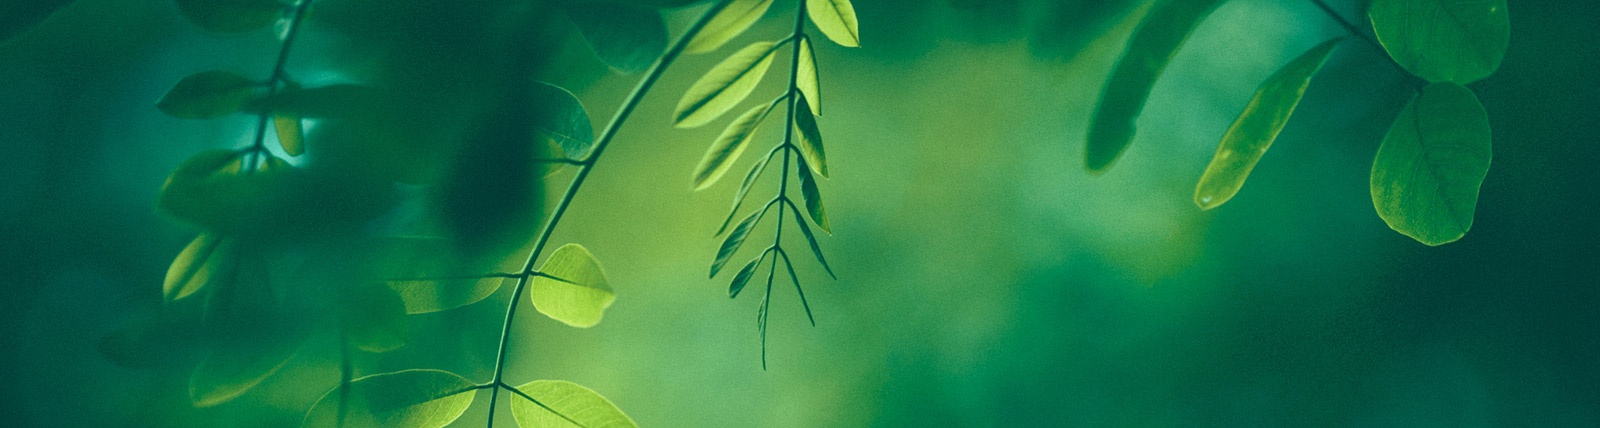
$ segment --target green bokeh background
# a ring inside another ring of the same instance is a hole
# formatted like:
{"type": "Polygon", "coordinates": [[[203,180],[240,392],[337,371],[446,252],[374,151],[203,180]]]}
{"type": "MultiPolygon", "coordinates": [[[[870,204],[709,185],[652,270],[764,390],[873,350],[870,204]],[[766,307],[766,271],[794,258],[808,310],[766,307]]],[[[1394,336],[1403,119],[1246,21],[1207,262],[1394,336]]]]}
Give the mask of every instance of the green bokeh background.
{"type": "MultiPolygon", "coordinates": [[[[1093,177],[1082,170],[1083,135],[1101,86],[1131,28],[1118,2],[1067,18],[1042,13],[1042,2],[925,2],[858,0],[863,48],[818,44],[831,179],[822,183],[835,233],[821,243],[840,279],[833,282],[789,238],[818,326],[810,327],[788,282],[775,285],[768,370],[762,371],[755,319],[758,292],[727,300],[726,278],[704,278],[719,241],[711,237],[736,186],[731,178],[704,192],[689,192],[691,169],[727,119],[692,131],[671,128],[669,115],[683,89],[727,53],[686,57],[670,70],[600,163],[551,243],[582,242],[604,263],[619,297],[598,327],[576,330],[528,311],[517,318],[507,383],[560,378],[594,388],[648,427],[961,426],[1228,427],[1600,427],[1600,229],[1596,226],[1600,123],[1594,74],[1600,58],[1593,31],[1600,7],[1589,1],[1511,1],[1512,45],[1499,74],[1471,86],[1486,106],[1494,131],[1494,158],[1472,231],[1460,242],[1430,249],[1390,230],[1373,211],[1366,179],[1378,142],[1409,94],[1382,54],[1360,41],[1345,42],[1311,86],[1303,105],[1236,199],[1204,213],[1191,204],[1193,187],[1223,132],[1259,83],[1284,62],[1342,30],[1306,0],[1233,0],[1206,21],[1170,66],[1144,112],[1135,144],[1109,173],[1093,177]]],[[[222,39],[199,34],[167,0],[81,0],[0,48],[0,252],[0,400],[7,426],[137,426],[153,419],[166,426],[294,426],[310,403],[338,381],[331,337],[316,337],[287,369],[235,403],[203,410],[188,409],[181,376],[118,368],[96,352],[95,343],[156,297],[168,263],[195,233],[156,214],[151,205],[169,169],[197,150],[247,145],[252,117],[189,122],[162,116],[152,103],[180,77],[204,69],[268,70],[277,49],[269,31],[222,39]]],[[[414,316],[417,340],[397,352],[359,357],[360,374],[433,367],[488,380],[508,288],[483,302],[445,313],[414,316]]],[[[608,72],[574,40],[559,84],[576,91],[597,122],[608,118],[637,78],[608,72]]],[[[306,75],[338,63],[336,34],[311,27],[292,65],[306,75]]],[[[785,0],[737,43],[782,37],[793,9],[785,0]]],[[[483,424],[487,392],[454,427],[483,424]]],[[[693,8],[668,14],[674,33],[696,16],[693,8]]],[[[775,71],[753,99],[779,92],[775,71]]],[[[1348,16],[1359,16],[1353,2],[1332,2],[1348,16]]],[[[768,127],[758,142],[769,145],[780,135],[768,127]]]]}

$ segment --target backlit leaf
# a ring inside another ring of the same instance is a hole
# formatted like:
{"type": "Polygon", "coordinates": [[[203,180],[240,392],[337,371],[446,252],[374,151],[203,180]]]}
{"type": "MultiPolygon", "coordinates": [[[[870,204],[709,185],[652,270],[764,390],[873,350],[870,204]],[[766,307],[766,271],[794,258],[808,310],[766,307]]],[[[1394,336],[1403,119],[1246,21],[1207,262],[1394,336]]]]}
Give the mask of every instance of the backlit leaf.
{"type": "Polygon", "coordinates": [[[385,283],[397,294],[403,303],[405,312],[411,314],[434,312],[456,308],[480,301],[497,291],[508,279],[501,277],[480,277],[485,272],[456,254],[452,245],[446,239],[423,237],[387,237],[378,241],[372,258],[378,261],[372,270],[386,279],[385,283]]]}
{"type": "Polygon", "coordinates": [[[1341,39],[1333,39],[1316,46],[1282,68],[1264,82],[1245,109],[1227,131],[1197,186],[1194,201],[1203,209],[1212,209],[1228,201],[1239,191],[1253,168],[1281,132],[1302,98],[1312,78],[1320,69],[1341,39]]]}
{"type": "Polygon", "coordinates": [[[615,295],[601,265],[587,249],[577,244],[566,244],[555,251],[544,263],[539,272],[543,275],[533,278],[529,293],[531,300],[540,313],[574,327],[586,328],[596,325],[601,319],[605,311],[615,300],[615,295]]]}
{"type": "Polygon", "coordinates": [[[831,234],[831,228],[816,180],[808,168],[802,166],[798,171],[802,192],[809,217],[816,223],[819,228],[831,234]]]}
{"type": "Polygon", "coordinates": [[[759,126],[776,106],[776,102],[754,107],[732,122],[712,144],[695,169],[693,179],[693,189],[697,191],[705,189],[716,183],[733,165],[748,146],[759,126]]]}
{"type": "Polygon", "coordinates": [[[1086,167],[1092,172],[1104,171],[1122,154],[1132,141],[1136,131],[1135,123],[1157,79],[1190,34],[1209,13],[1224,0],[1172,0],[1157,5],[1142,20],[1107,83],[1089,128],[1086,149],[1086,167]]]}
{"type": "Polygon", "coordinates": [[[714,278],[719,271],[725,266],[742,245],[750,233],[767,211],[771,204],[745,218],[731,231],[719,248],[717,255],[711,267],[709,277],[714,278]]]}
{"type": "Polygon", "coordinates": [[[729,213],[714,235],[721,235],[726,229],[736,215],[743,201],[748,194],[751,187],[764,171],[765,167],[770,163],[773,154],[778,152],[773,151],[759,160],[751,168],[748,172],[739,190],[734,197],[732,207],[729,213]]]}
{"type": "Polygon", "coordinates": [[[1452,82],[1464,85],[1488,77],[1498,69],[1507,51],[1510,37],[1510,25],[1506,0],[1374,0],[1369,9],[1369,17],[1378,40],[1393,59],[1407,70],[1431,82],[1452,82]]]}
{"type": "Polygon", "coordinates": [[[1454,83],[1436,83],[1429,86],[1403,110],[1385,137],[1373,164],[1370,186],[1376,210],[1391,228],[1431,247],[1459,240],[1472,226],[1480,187],[1490,167],[1492,134],[1486,111],[1471,91],[1454,83]]]}
{"type": "Polygon", "coordinates": [[[214,70],[199,73],[185,77],[172,87],[156,104],[157,108],[170,116],[187,119],[206,119],[219,117],[239,111],[249,102],[261,85],[246,77],[228,71],[214,70]]]}
{"type": "Polygon", "coordinates": [[[795,111],[795,125],[799,132],[798,145],[799,151],[805,161],[805,165],[809,166],[815,173],[824,177],[828,177],[825,152],[821,136],[814,117],[810,110],[806,99],[802,96],[797,101],[798,105],[795,111]]]}
{"type": "Polygon", "coordinates": [[[800,50],[800,64],[797,70],[796,86],[805,97],[814,115],[821,116],[820,77],[815,55],[808,37],[801,39],[800,50]]]}
{"type": "Polygon", "coordinates": [[[857,19],[852,3],[848,0],[807,0],[807,13],[812,21],[829,39],[842,46],[849,47],[859,47],[859,35],[857,19]]]}
{"type": "Polygon", "coordinates": [[[337,428],[341,396],[347,396],[349,401],[343,423],[343,428],[441,428],[456,420],[468,409],[476,396],[477,386],[466,379],[452,373],[436,370],[407,370],[398,372],[373,375],[355,379],[348,385],[349,391],[345,394],[337,387],[322,396],[309,410],[301,427],[310,428],[337,428]]]}
{"type": "Polygon", "coordinates": [[[535,112],[533,122],[535,129],[541,134],[555,141],[563,150],[566,157],[575,160],[583,160],[591,149],[595,139],[593,126],[590,118],[582,104],[575,95],[563,88],[543,82],[536,82],[532,89],[535,112]]]}
{"type": "Polygon", "coordinates": [[[202,234],[185,247],[169,267],[164,281],[163,294],[168,302],[178,300],[192,295],[200,290],[213,280],[225,280],[230,278],[238,262],[235,242],[212,234],[202,234]]]}
{"type": "Polygon", "coordinates": [[[758,266],[765,258],[769,252],[765,250],[761,255],[756,258],[749,261],[736,275],[730,283],[729,290],[729,294],[730,298],[735,298],[749,282],[758,266]]]}
{"type": "Polygon", "coordinates": [[[825,258],[815,237],[815,236],[797,208],[790,204],[789,206],[795,217],[795,222],[808,242],[810,248],[820,263],[831,277],[836,278],[825,258]]]}
{"type": "Polygon", "coordinates": [[[716,14],[685,48],[685,53],[703,53],[713,51],[745,31],[764,15],[772,4],[772,0],[733,0],[733,2],[716,14]]]}
{"type": "Polygon", "coordinates": [[[627,5],[612,3],[579,3],[566,6],[567,14],[583,35],[597,56],[610,67],[625,73],[637,73],[649,68],[666,49],[668,35],[664,20],[659,12],[627,5]]]}
{"type": "Polygon", "coordinates": [[[772,42],[756,42],[734,54],[713,68],[693,84],[678,104],[674,112],[674,125],[681,128],[697,127],[709,123],[733,108],[753,91],[771,65],[778,43],[772,42]]]}
{"type": "Polygon", "coordinates": [[[512,398],[511,408],[515,421],[522,428],[637,428],[636,424],[612,402],[590,389],[567,381],[549,380],[540,380],[521,385],[517,389],[538,402],[537,404],[524,397],[512,398]]]}
{"type": "Polygon", "coordinates": [[[176,0],[179,11],[187,19],[203,29],[218,33],[242,33],[266,27],[282,16],[288,5],[276,0],[176,0]]]}
{"type": "Polygon", "coordinates": [[[298,156],[304,153],[304,137],[302,123],[302,119],[298,116],[291,113],[277,114],[273,117],[276,134],[284,152],[290,156],[298,156]]]}

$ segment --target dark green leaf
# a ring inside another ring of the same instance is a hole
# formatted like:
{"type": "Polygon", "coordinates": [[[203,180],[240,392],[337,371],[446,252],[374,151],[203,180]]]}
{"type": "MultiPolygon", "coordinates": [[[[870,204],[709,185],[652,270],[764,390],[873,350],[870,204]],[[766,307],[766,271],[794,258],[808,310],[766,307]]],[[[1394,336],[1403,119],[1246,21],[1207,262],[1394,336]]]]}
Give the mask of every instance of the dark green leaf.
{"type": "Polygon", "coordinates": [[[804,164],[810,167],[815,173],[824,177],[828,177],[825,152],[821,135],[806,99],[802,96],[797,99],[798,106],[795,110],[795,125],[799,132],[798,147],[800,153],[805,160],[804,164]]]}
{"type": "Polygon", "coordinates": [[[800,64],[797,70],[796,86],[805,97],[813,114],[821,117],[820,79],[815,55],[808,37],[801,39],[800,50],[800,64]]]}
{"type": "Polygon", "coordinates": [[[533,86],[533,100],[535,111],[533,122],[536,130],[555,141],[563,150],[567,159],[582,160],[587,156],[593,145],[595,137],[591,120],[585,109],[575,95],[563,88],[543,82],[536,82],[533,86]]]}
{"type": "Polygon", "coordinates": [[[848,0],[807,0],[807,13],[814,24],[832,41],[846,47],[859,47],[859,35],[857,19],[852,3],[848,0]]]}
{"type": "Polygon", "coordinates": [[[727,228],[737,213],[754,182],[759,178],[764,171],[765,167],[769,164],[772,157],[778,151],[774,150],[763,157],[754,164],[747,174],[739,190],[733,200],[733,204],[728,215],[720,226],[714,235],[721,235],[727,228]]]}
{"type": "Polygon", "coordinates": [[[721,62],[693,84],[677,105],[674,114],[674,125],[681,128],[697,127],[711,122],[734,107],[752,92],[770,67],[779,42],[758,42],[750,45],[721,62]]]}
{"type": "Polygon", "coordinates": [[[1506,0],[1374,0],[1369,9],[1369,17],[1378,40],[1395,61],[1409,71],[1431,82],[1452,82],[1464,85],[1488,77],[1498,69],[1507,51],[1510,37],[1510,25],[1506,0]]]}
{"type": "Polygon", "coordinates": [[[733,165],[748,146],[759,126],[776,106],[776,102],[754,107],[729,124],[729,125],[710,147],[696,167],[693,178],[693,190],[698,191],[708,188],[717,182],[733,165]]]}
{"type": "Polygon", "coordinates": [[[1109,167],[1131,143],[1135,133],[1135,123],[1156,81],[1168,63],[1201,20],[1224,0],[1174,0],[1164,2],[1154,7],[1139,25],[1106,85],[1090,126],[1086,146],[1086,167],[1092,172],[1100,172],[1109,167]]]}
{"type": "Polygon", "coordinates": [[[745,31],[764,15],[771,5],[773,0],[732,0],[734,1],[714,16],[685,48],[686,53],[703,53],[715,50],[745,31]]]}
{"type": "Polygon", "coordinates": [[[714,278],[719,271],[725,266],[742,245],[750,233],[771,206],[770,203],[760,210],[751,214],[739,223],[729,234],[719,248],[716,258],[711,266],[709,277],[714,278]]]}
{"type": "Polygon", "coordinates": [[[1282,68],[1264,82],[1245,109],[1228,130],[1197,186],[1194,201],[1203,209],[1212,209],[1228,201],[1239,191],[1253,168],[1280,133],[1301,100],[1312,78],[1320,69],[1341,39],[1333,39],[1316,46],[1282,68]]]}
{"type": "Polygon", "coordinates": [[[245,174],[244,164],[250,158],[245,151],[209,150],[197,154],[184,161],[169,176],[158,197],[157,208],[170,216],[219,232],[235,232],[252,228],[273,215],[287,189],[285,178],[290,175],[286,163],[270,155],[265,158],[259,173],[245,174]]]}
{"type": "Polygon", "coordinates": [[[371,113],[374,109],[383,108],[390,102],[388,95],[376,88],[355,84],[336,84],[326,86],[302,89],[292,85],[277,93],[250,103],[245,109],[254,112],[272,112],[283,115],[323,119],[327,118],[340,119],[348,119],[371,113]]]}
{"type": "Polygon", "coordinates": [[[580,3],[567,6],[567,14],[584,36],[595,53],[601,60],[616,70],[626,73],[637,73],[648,69],[666,49],[668,35],[664,20],[659,12],[627,5],[611,3],[580,3]]]}
{"type": "Polygon", "coordinates": [[[341,396],[349,396],[342,428],[443,428],[458,418],[470,407],[478,388],[468,380],[452,373],[436,370],[408,370],[368,376],[353,380],[348,387],[349,394],[342,394],[339,387],[323,395],[308,412],[302,426],[308,428],[332,428],[338,426],[339,401],[341,396]]]}
{"type": "Polygon", "coordinates": [[[12,37],[20,34],[43,21],[54,13],[75,0],[11,0],[4,5],[0,5],[0,42],[4,42],[12,37]]]}
{"type": "Polygon", "coordinates": [[[808,214],[818,227],[831,234],[831,228],[816,180],[808,168],[803,166],[798,169],[799,179],[808,214]]]}
{"type": "Polygon", "coordinates": [[[585,328],[596,325],[602,318],[605,311],[615,300],[615,294],[609,284],[603,268],[587,249],[577,244],[566,244],[555,251],[544,263],[538,272],[543,275],[532,278],[529,293],[531,300],[540,313],[574,327],[585,328]]]}
{"type": "Polygon", "coordinates": [[[1373,200],[1377,211],[1390,227],[1427,245],[1434,246],[1459,240],[1472,226],[1480,187],[1490,167],[1492,134],[1486,111],[1471,91],[1454,83],[1436,83],[1429,86],[1403,110],[1385,137],[1373,165],[1370,184],[1373,200]]]}
{"type": "Polygon", "coordinates": [[[248,103],[261,85],[243,76],[228,71],[214,70],[199,73],[185,77],[172,87],[156,104],[158,109],[173,117],[189,119],[206,119],[219,117],[239,111],[248,103]]]}
{"type": "Polygon", "coordinates": [[[179,300],[192,295],[213,281],[222,281],[231,278],[238,262],[237,243],[232,240],[210,234],[202,234],[185,247],[169,267],[164,281],[163,294],[168,302],[179,300]]]}
{"type": "Polygon", "coordinates": [[[825,270],[832,278],[836,278],[825,258],[813,233],[797,208],[791,203],[788,205],[795,216],[795,222],[808,242],[809,246],[819,262],[823,266],[825,270]]]}
{"type": "Polygon", "coordinates": [[[180,13],[186,18],[204,30],[219,33],[242,33],[265,27],[282,17],[287,5],[277,0],[176,0],[180,13]]]}
{"type": "Polygon", "coordinates": [[[310,330],[304,317],[289,313],[277,305],[279,300],[269,281],[269,268],[260,256],[245,253],[240,256],[230,279],[218,283],[206,302],[202,322],[212,340],[211,350],[195,368],[190,377],[189,396],[196,407],[207,407],[229,401],[249,391],[283,367],[295,354],[305,340],[310,330]]]}
{"type": "Polygon", "coordinates": [[[348,344],[362,351],[380,353],[400,348],[406,343],[409,332],[405,303],[395,291],[381,284],[365,282],[351,286],[349,298],[341,304],[341,308],[348,344]]]}
{"type": "Polygon", "coordinates": [[[757,267],[765,258],[770,251],[763,251],[761,255],[756,258],[749,261],[736,275],[731,282],[729,288],[729,294],[730,298],[735,298],[746,285],[753,276],[757,267]]]}
{"type": "Polygon", "coordinates": [[[520,428],[637,428],[636,424],[612,402],[590,389],[567,381],[549,380],[539,380],[522,385],[516,388],[528,397],[513,398],[511,405],[512,414],[520,428]]]}

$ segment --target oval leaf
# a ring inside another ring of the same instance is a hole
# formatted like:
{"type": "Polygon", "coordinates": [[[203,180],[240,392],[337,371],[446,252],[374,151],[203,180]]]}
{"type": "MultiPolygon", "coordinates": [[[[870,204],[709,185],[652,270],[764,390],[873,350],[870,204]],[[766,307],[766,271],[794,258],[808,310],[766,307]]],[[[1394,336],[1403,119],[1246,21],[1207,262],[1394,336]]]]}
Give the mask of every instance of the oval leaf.
{"type": "Polygon", "coordinates": [[[715,50],[745,31],[764,15],[772,4],[772,0],[732,0],[734,1],[716,14],[688,44],[685,48],[686,53],[703,53],[715,50]]]}
{"type": "Polygon", "coordinates": [[[857,18],[851,0],[807,0],[807,13],[812,21],[829,39],[842,46],[849,47],[859,47],[859,36],[857,18]]]}
{"type": "Polygon", "coordinates": [[[168,302],[179,300],[194,294],[211,282],[224,280],[230,278],[238,262],[236,243],[216,235],[202,234],[185,247],[169,267],[164,281],[163,294],[168,302]]]}
{"type": "Polygon", "coordinates": [[[1452,82],[1464,85],[1488,77],[1498,69],[1506,53],[1510,37],[1510,25],[1506,0],[1375,0],[1369,8],[1369,17],[1379,42],[1395,61],[1407,70],[1431,82],[1452,82]]]}
{"type": "Polygon", "coordinates": [[[1341,39],[1333,39],[1316,46],[1282,68],[1264,82],[1245,109],[1227,131],[1197,186],[1194,201],[1203,209],[1210,210],[1230,200],[1240,189],[1251,171],[1279,134],[1300,102],[1313,76],[1318,72],[1341,39]]]}
{"type": "Polygon", "coordinates": [[[809,37],[803,37],[800,43],[800,64],[798,69],[795,83],[800,92],[804,95],[813,114],[821,117],[820,104],[820,79],[815,54],[812,49],[809,37]]]}
{"type": "Polygon", "coordinates": [[[739,190],[734,197],[732,207],[728,215],[718,229],[714,236],[722,234],[726,229],[736,215],[743,201],[748,194],[751,187],[764,171],[765,167],[769,164],[772,158],[772,156],[779,151],[775,150],[770,152],[756,163],[748,172],[739,190]]]}
{"type": "Polygon", "coordinates": [[[831,227],[821,198],[819,189],[815,179],[808,168],[800,167],[798,173],[804,199],[808,215],[817,225],[821,229],[831,234],[831,227]]]}
{"type": "Polygon", "coordinates": [[[333,428],[339,426],[340,397],[349,397],[342,428],[441,428],[456,420],[469,408],[476,395],[477,387],[466,379],[452,373],[436,370],[408,370],[368,376],[351,381],[348,394],[336,388],[323,395],[308,412],[302,426],[309,428],[333,428]]]}
{"type": "Polygon", "coordinates": [[[729,124],[729,125],[711,146],[696,167],[693,178],[693,189],[697,191],[705,189],[716,183],[732,166],[748,146],[760,124],[776,106],[775,102],[766,105],[754,107],[729,124]]]}
{"type": "Polygon", "coordinates": [[[820,132],[805,98],[801,96],[797,101],[800,105],[795,110],[795,125],[799,132],[798,147],[800,153],[805,160],[804,164],[809,166],[815,173],[824,177],[828,177],[828,169],[826,163],[825,152],[820,132]]]}
{"type": "Polygon", "coordinates": [[[1144,17],[1108,81],[1090,125],[1086,145],[1086,168],[1092,172],[1104,171],[1121,155],[1132,141],[1136,130],[1135,123],[1156,81],[1166,66],[1193,30],[1223,0],[1180,0],[1165,2],[1157,6],[1144,17]]]}
{"type": "Polygon", "coordinates": [[[205,30],[218,33],[242,33],[266,27],[281,17],[288,5],[276,0],[176,0],[180,13],[190,21],[205,30]]]}
{"type": "Polygon", "coordinates": [[[743,244],[749,234],[771,206],[770,204],[747,217],[731,231],[719,248],[717,255],[710,269],[709,277],[714,278],[743,244]]]}
{"type": "Polygon", "coordinates": [[[580,160],[586,158],[595,140],[593,125],[590,118],[582,104],[575,95],[561,87],[542,82],[536,82],[533,86],[533,101],[536,110],[533,122],[535,129],[556,142],[563,150],[569,159],[580,160]]]}
{"type": "Polygon", "coordinates": [[[677,105],[674,114],[674,125],[681,128],[697,127],[708,123],[730,110],[752,92],[770,67],[778,44],[774,42],[758,42],[750,45],[731,56],[716,66],[692,85],[677,105]]]}
{"type": "Polygon", "coordinates": [[[224,116],[241,110],[251,99],[260,85],[248,78],[228,71],[214,70],[199,73],[185,77],[172,87],[156,104],[157,108],[170,116],[187,119],[206,119],[224,116]]]}
{"type": "Polygon", "coordinates": [[[1492,134],[1485,109],[1470,90],[1453,83],[1437,83],[1429,86],[1403,110],[1387,134],[1377,154],[1372,170],[1370,185],[1373,200],[1377,211],[1390,227],[1427,245],[1434,246],[1458,240],[1471,228],[1480,187],[1490,167],[1492,134]]]}
{"type": "Polygon", "coordinates": [[[570,382],[554,380],[543,380],[527,383],[516,388],[527,396],[513,399],[511,405],[512,413],[518,425],[523,428],[637,428],[636,424],[612,402],[590,389],[570,382]]]}
{"type": "Polygon", "coordinates": [[[747,263],[736,275],[730,283],[729,290],[729,294],[730,298],[735,298],[749,282],[757,268],[767,255],[769,251],[764,251],[761,255],[747,263]]]}
{"type": "Polygon", "coordinates": [[[291,114],[278,114],[274,116],[274,126],[280,145],[286,154],[290,156],[298,156],[304,153],[304,134],[301,119],[299,116],[291,114]]]}
{"type": "Polygon", "coordinates": [[[539,272],[541,276],[534,276],[529,294],[537,310],[549,317],[575,327],[585,328],[596,325],[601,319],[605,310],[615,301],[615,295],[600,264],[587,249],[577,244],[566,244],[555,251],[544,263],[539,272]]]}
{"type": "Polygon", "coordinates": [[[609,66],[624,73],[637,73],[649,68],[666,49],[668,35],[664,20],[659,12],[627,5],[611,3],[580,3],[567,6],[567,14],[583,35],[596,55],[609,66]]]}

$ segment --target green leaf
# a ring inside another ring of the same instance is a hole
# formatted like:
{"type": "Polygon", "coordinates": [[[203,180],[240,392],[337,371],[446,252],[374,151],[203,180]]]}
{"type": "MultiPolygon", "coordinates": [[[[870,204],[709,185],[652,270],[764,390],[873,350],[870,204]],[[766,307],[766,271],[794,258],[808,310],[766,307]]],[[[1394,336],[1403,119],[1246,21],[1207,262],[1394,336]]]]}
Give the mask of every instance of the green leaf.
{"type": "Polygon", "coordinates": [[[332,428],[338,426],[340,397],[349,397],[342,428],[442,428],[459,418],[471,405],[478,389],[475,384],[458,375],[444,371],[419,369],[367,376],[353,380],[349,385],[347,394],[337,387],[322,396],[309,410],[301,427],[310,428],[332,428]]]}
{"type": "Polygon", "coordinates": [[[666,49],[668,36],[665,23],[660,13],[656,11],[627,5],[612,3],[579,3],[566,6],[567,14],[583,35],[596,55],[609,66],[624,73],[637,73],[648,69],[666,49]]]}
{"type": "Polygon", "coordinates": [[[536,130],[555,141],[563,150],[567,158],[575,160],[585,159],[592,148],[595,138],[592,122],[584,107],[574,94],[561,87],[542,82],[536,82],[533,86],[533,101],[536,111],[532,122],[536,130]]]}
{"type": "Polygon", "coordinates": [[[1224,0],[1170,0],[1156,6],[1144,17],[1104,88],[1102,97],[1089,128],[1086,146],[1086,168],[1092,172],[1103,172],[1122,154],[1132,141],[1135,133],[1135,123],[1157,79],[1190,34],[1209,13],[1224,0]]]}
{"type": "Polygon", "coordinates": [[[1506,0],[1374,0],[1368,13],[1378,40],[1393,59],[1407,70],[1431,82],[1452,82],[1464,85],[1491,76],[1499,67],[1509,46],[1510,26],[1506,0]]]}
{"type": "Polygon", "coordinates": [[[799,179],[808,214],[812,220],[824,231],[831,234],[831,227],[820,194],[816,180],[808,168],[803,166],[798,169],[799,179]]]}
{"type": "Polygon", "coordinates": [[[387,352],[405,346],[409,333],[405,303],[394,290],[381,284],[362,282],[350,286],[349,296],[342,302],[340,307],[348,344],[363,351],[378,353],[387,352]]]}
{"type": "Polygon", "coordinates": [[[748,262],[736,275],[730,283],[729,290],[729,297],[734,299],[747,284],[752,277],[756,269],[765,258],[770,251],[763,251],[758,257],[748,262]]]}
{"type": "Polygon", "coordinates": [[[712,144],[695,169],[693,179],[693,190],[698,191],[708,188],[717,182],[733,165],[747,147],[759,126],[776,106],[776,102],[754,107],[732,122],[712,144]]]}
{"type": "Polygon", "coordinates": [[[802,215],[794,205],[790,202],[789,207],[795,216],[795,222],[808,242],[810,248],[819,262],[825,270],[832,278],[837,279],[826,260],[814,235],[807,223],[802,219],[802,215]]]}
{"type": "Polygon", "coordinates": [[[218,33],[241,33],[251,31],[265,27],[282,17],[287,5],[277,0],[176,0],[180,13],[190,21],[205,30],[218,33]]]}
{"type": "Polygon", "coordinates": [[[735,216],[754,183],[761,175],[764,171],[765,167],[770,163],[773,154],[778,152],[775,150],[763,157],[749,170],[739,190],[733,200],[733,204],[728,215],[718,229],[714,236],[722,234],[735,216]]]}
{"type": "Polygon", "coordinates": [[[290,156],[298,156],[304,153],[304,136],[302,124],[302,120],[299,116],[291,114],[277,114],[273,116],[275,130],[277,134],[280,145],[286,154],[290,156]]]}
{"type": "Polygon", "coordinates": [[[223,281],[231,278],[238,261],[237,243],[219,236],[210,234],[202,234],[184,248],[170,266],[165,277],[163,292],[166,301],[170,302],[183,299],[194,294],[213,281],[223,281]]]}
{"type": "Polygon", "coordinates": [[[750,233],[771,206],[769,204],[760,210],[748,216],[731,231],[719,248],[717,255],[711,267],[709,277],[714,278],[719,271],[725,266],[742,245],[750,233]]]}
{"type": "Polygon", "coordinates": [[[1391,228],[1431,247],[1459,240],[1471,228],[1480,187],[1490,167],[1492,134],[1485,109],[1471,91],[1455,83],[1435,83],[1424,88],[1421,94],[1407,105],[1388,132],[1376,156],[1372,170],[1370,186],[1376,210],[1391,228]]]}
{"type": "Polygon", "coordinates": [[[1312,78],[1321,68],[1342,37],[1319,44],[1282,68],[1261,85],[1250,102],[1225,134],[1214,156],[1197,185],[1194,200],[1199,207],[1208,210],[1227,202],[1239,191],[1251,171],[1280,133],[1301,100],[1312,78]]]}
{"type": "Polygon", "coordinates": [[[527,396],[512,400],[511,409],[517,424],[522,428],[637,428],[636,424],[613,403],[593,390],[567,381],[551,380],[541,380],[528,383],[516,388],[527,396]]]}
{"type": "Polygon", "coordinates": [[[480,301],[497,291],[509,278],[499,277],[483,277],[484,270],[474,268],[480,267],[457,256],[451,243],[447,239],[428,237],[385,237],[377,241],[371,258],[377,261],[372,269],[401,299],[406,313],[413,314],[435,312],[456,308],[480,301]]]}
{"type": "Polygon", "coordinates": [[[357,84],[335,84],[326,86],[310,88],[301,88],[296,85],[292,85],[272,95],[255,100],[244,106],[245,110],[253,113],[270,112],[283,115],[322,119],[349,119],[372,113],[377,109],[389,107],[388,104],[394,102],[390,95],[376,88],[357,84]]]}
{"type": "Polygon", "coordinates": [[[685,48],[685,52],[690,54],[710,52],[715,50],[745,31],[765,14],[772,4],[772,0],[733,0],[733,2],[716,14],[685,48]]]}
{"type": "Polygon", "coordinates": [[[280,159],[267,155],[257,174],[245,174],[245,162],[251,158],[247,151],[207,150],[190,157],[175,168],[164,184],[157,200],[157,208],[168,215],[218,233],[243,232],[259,226],[277,213],[276,209],[287,191],[285,179],[292,168],[280,159]]]}
{"type": "Polygon", "coordinates": [[[798,148],[807,165],[817,174],[828,178],[828,171],[823,143],[818,127],[805,98],[802,96],[796,100],[800,107],[795,109],[795,125],[799,132],[798,148]]]}
{"type": "Polygon", "coordinates": [[[753,91],[770,67],[776,50],[780,44],[775,42],[758,42],[750,45],[721,62],[693,84],[677,105],[674,114],[674,125],[681,128],[697,127],[709,123],[733,108],[753,91]]]}
{"type": "Polygon", "coordinates": [[[172,87],[156,104],[157,108],[170,116],[187,119],[207,119],[219,117],[239,111],[249,102],[261,85],[250,79],[232,72],[216,70],[199,73],[185,77],[172,87]]]}
{"type": "Polygon", "coordinates": [[[603,268],[587,249],[577,244],[566,244],[555,251],[544,263],[538,272],[543,275],[533,277],[529,295],[534,305],[540,313],[574,327],[585,328],[593,326],[600,322],[605,310],[615,301],[615,293],[609,285],[603,268]]]}
{"type": "Polygon", "coordinates": [[[807,0],[807,13],[812,21],[829,39],[842,46],[849,47],[859,47],[859,35],[857,19],[852,3],[848,0],[807,0]]]}
{"type": "Polygon", "coordinates": [[[0,42],[4,42],[12,37],[20,34],[42,22],[58,10],[75,0],[10,0],[7,5],[0,6],[0,42]]]}
{"type": "Polygon", "coordinates": [[[310,331],[304,317],[286,312],[276,304],[278,299],[268,280],[269,271],[265,261],[247,254],[241,256],[231,280],[218,284],[206,303],[202,322],[212,340],[212,349],[195,368],[190,377],[189,390],[190,399],[196,407],[209,407],[229,401],[247,392],[278,371],[295,355],[310,331]]]}
{"type": "Polygon", "coordinates": [[[809,102],[808,103],[813,114],[821,117],[820,103],[821,105],[819,72],[814,52],[811,45],[809,36],[800,40],[800,64],[797,70],[796,86],[809,102]]]}

